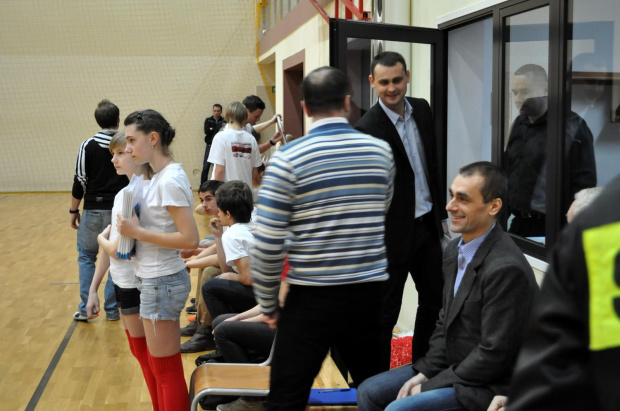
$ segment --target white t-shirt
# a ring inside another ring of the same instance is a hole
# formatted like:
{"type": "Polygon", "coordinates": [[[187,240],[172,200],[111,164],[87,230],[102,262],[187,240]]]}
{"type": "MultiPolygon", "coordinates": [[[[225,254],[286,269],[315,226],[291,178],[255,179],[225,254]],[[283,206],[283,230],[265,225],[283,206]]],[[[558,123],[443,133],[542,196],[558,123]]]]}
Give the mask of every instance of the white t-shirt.
{"type": "MultiPolygon", "coordinates": [[[[112,277],[114,283],[121,288],[127,289],[137,288],[138,282],[135,273],[135,259],[127,260],[118,260],[111,257],[110,260],[110,274],[112,277]]],[[[115,197],[112,211],[111,226],[111,230],[109,238],[110,241],[115,241],[120,235],[117,230],[117,215],[122,212],[125,189],[119,191],[115,197]]]]}
{"type": "Polygon", "coordinates": [[[249,257],[251,248],[253,247],[254,241],[254,237],[251,224],[247,223],[235,223],[226,230],[222,235],[222,247],[223,247],[226,259],[226,264],[233,268],[236,273],[239,273],[234,261],[243,257],[249,257]]]}
{"type": "MultiPolygon", "coordinates": [[[[250,134],[254,136],[253,134],[253,130],[254,130],[252,125],[248,123],[247,123],[241,128],[246,131],[250,134]]],[[[229,129],[229,127],[230,123],[227,123],[224,127],[224,128],[220,130],[221,133],[221,131],[229,129]]]]}
{"type": "MultiPolygon", "coordinates": [[[[170,206],[183,207],[188,207],[193,211],[193,196],[188,178],[180,163],[172,163],[153,176],[150,183],[144,190],[144,197],[140,205],[140,213],[139,217],[141,227],[151,231],[169,233],[179,231],[166,207],[170,206]]],[[[153,278],[177,273],[187,267],[180,256],[180,250],[163,247],[148,242],[136,241],[137,275],[142,278],[153,278]]]]}
{"type": "Polygon", "coordinates": [[[252,172],[253,168],[258,167],[262,164],[259,148],[254,137],[244,130],[239,130],[227,129],[217,134],[213,140],[208,160],[212,164],[225,166],[225,172],[224,181],[240,180],[252,187],[252,172]]]}

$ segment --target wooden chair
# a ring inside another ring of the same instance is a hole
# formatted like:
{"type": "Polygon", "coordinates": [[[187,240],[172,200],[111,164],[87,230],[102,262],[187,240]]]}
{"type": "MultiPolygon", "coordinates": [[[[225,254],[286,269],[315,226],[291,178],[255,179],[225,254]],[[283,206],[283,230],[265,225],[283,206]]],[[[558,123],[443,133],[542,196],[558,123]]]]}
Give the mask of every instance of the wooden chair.
{"type": "Polygon", "coordinates": [[[213,363],[206,363],[201,365],[194,370],[192,390],[195,395],[192,400],[191,411],[197,411],[200,399],[207,395],[261,396],[267,396],[269,392],[270,372],[270,364],[273,354],[275,343],[275,339],[269,357],[263,363],[257,364],[213,363]]]}

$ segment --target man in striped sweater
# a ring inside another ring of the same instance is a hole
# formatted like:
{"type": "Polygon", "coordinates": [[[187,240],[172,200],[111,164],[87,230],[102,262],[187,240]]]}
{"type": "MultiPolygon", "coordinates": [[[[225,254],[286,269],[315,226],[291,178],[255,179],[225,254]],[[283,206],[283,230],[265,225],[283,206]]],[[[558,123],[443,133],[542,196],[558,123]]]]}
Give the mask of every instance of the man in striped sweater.
{"type": "MultiPolygon", "coordinates": [[[[73,316],[74,320],[81,321],[87,321],[86,308],[90,286],[94,275],[96,258],[99,250],[97,236],[111,223],[111,212],[115,195],[128,184],[127,176],[117,174],[114,166],[111,162],[112,156],[109,150],[109,144],[112,137],[117,131],[120,119],[118,107],[108,100],[102,100],[95,111],[95,118],[101,129],[96,135],[86,140],[81,144],[78,154],[72,191],[71,206],[69,212],[71,216],[71,227],[77,230],[77,242],[80,290],[81,301],[78,305],[78,310],[73,316]],[[84,199],[83,211],[81,216],[79,208],[82,199],[84,199]]],[[[119,320],[119,315],[112,281],[109,276],[104,292],[105,298],[104,308],[108,320],[119,320]]]]}
{"type": "Polygon", "coordinates": [[[395,171],[391,149],[387,143],[357,131],[350,126],[346,118],[350,107],[350,84],[345,74],[335,68],[322,67],[309,74],[302,85],[304,111],[314,120],[308,135],[285,146],[273,156],[266,171],[259,194],[255,249],[252,255],[252,272],[255,296],[261,307],[265,321],[278,328],[272,365],[270,392],[266,404],[268,410],[304,410],[312,384],[330,347],[336,346],[357,385],[380,370],[378,331],[381,308],[380,282],[387,279],[387,262],[384,241],[384,218],[392,197],[392,183],[395,171]],[[291,289],[282,308],[278,299],[280,273],[285,252],[292,267],[287,280],[291,289]],[[285,250],[285,238],[290,242],[285,250]]]}

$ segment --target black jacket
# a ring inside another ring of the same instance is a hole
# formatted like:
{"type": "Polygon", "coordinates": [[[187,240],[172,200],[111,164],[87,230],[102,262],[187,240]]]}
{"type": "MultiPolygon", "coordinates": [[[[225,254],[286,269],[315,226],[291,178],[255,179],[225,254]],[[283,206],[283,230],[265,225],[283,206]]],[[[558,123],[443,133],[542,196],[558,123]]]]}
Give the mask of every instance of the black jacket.
{"type": "MultiPolygon", "coordinates": [[[[389,263],[396,264],[406,261],[414,237],[413,229],[415,213],[415,187],[413,170],[410,164],[405,148],[395,127],[378,102],[358,121],[355,128],[365,133],[388,142],[392,150],[396,167],[396,175],[394,185],[394,195],[386,217],[385,238],[389,263]]],[[[447,218],[442,194],[444,189],[440,180],[439,163],[432,115],[429,104],[422,98],[407,98],[412,107],[414,119],[420,134],[426,159],[428,175],[427,181],[431,194],[436,230],[440,240],[443,235],[441,220],[447,218]]]]}
{"type": "Polygon", "coordinates": [[[453,240],[447,247],[444,253],[443,270],[445,283],[442,309],[426,356],[414,363],[413,368],[430,379],[421,386],[423,391],[454,387],[458,401],[468,410],[486,411],[494,395],[506,392],[524,333],[530,308],[538,288],[532,269],[523,254],[497,223],[479,248],[466,270],[456,296],[453,291],[457,272],[458,239],[453,240]]]}
{"type": "Polygon", "coordinates": [[[213,116],[206,118],[204,123],[205,143],[210,146],[214,137],[226,124],[226,123],[221,116],[218,122],[213,116]]]}
{"type": "Polygon", "coordinates": [[[620,410],[620,209],[617,204],[620,199],[620,176],[609,184],[607,189],[562,232],[551,254],[549,269],[545,276],[538,299],[533,307],[526,338],[518,360],[508,401],[508,411],[602,410],[607,411],[620,410]]]}
{"type": "MultiPolygon", "coordinates": [[[[512,211],[532,212],[531,203],[535,185],[541,173],[545,172],[546,164],[546,146],[548,134],[547,117],[546,113],[532,124],[526,115],[522,114],[517,117],[512,127],[505,153],[503,165],[509,180],[508,208],[512,211]]],[[[593,144],[593,136],[585,121],[575,113],[571,113],[567,118],[565,136],[565,165],[562,180],[565,186],[562,201],[562,212],[566,213],[576,193],[582,189],[596,186],[596,169],[593,144]]]]}

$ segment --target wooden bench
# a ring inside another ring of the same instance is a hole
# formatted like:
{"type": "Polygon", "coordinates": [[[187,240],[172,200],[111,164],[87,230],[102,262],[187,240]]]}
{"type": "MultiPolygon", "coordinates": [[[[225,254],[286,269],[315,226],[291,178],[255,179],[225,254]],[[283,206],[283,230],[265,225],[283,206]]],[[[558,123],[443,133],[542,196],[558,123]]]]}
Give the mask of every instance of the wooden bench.
{"type": "MultiPolygon", "coordinates": [[[[263,364],[243,364],[209,363],[203,364],[196,369],[193,379],[193,390],[195,394],[191,406],[192,411],[198,410],[199,399],[207,395],[263,396],[267,396],[269,392],[269,376],[270,372],[269,359],[263,364]]],[[[348,388],[348,384],[341,375],[329,354],[325,360],[319,373],[315,379],[313,388],[323,388],[327,389],[348,388]]],[[[353,406],[314,406],[307,408],[314,411],[323,410],[358,410],[353,406]]]]}

